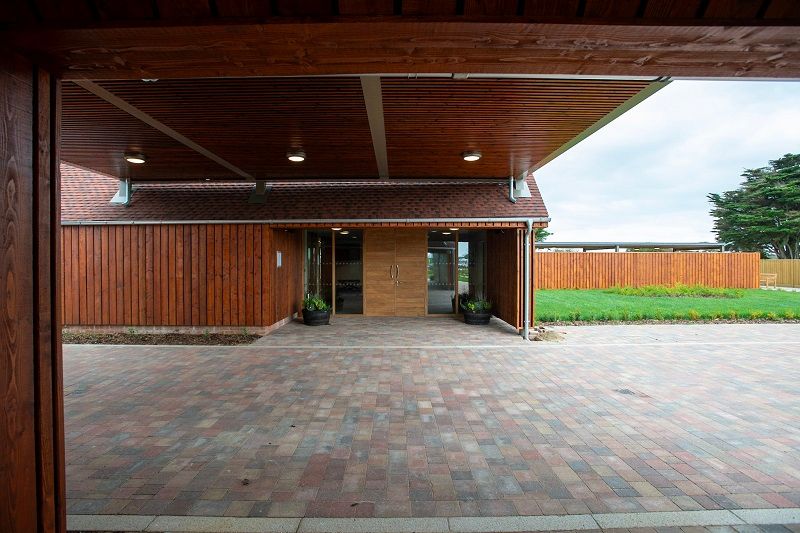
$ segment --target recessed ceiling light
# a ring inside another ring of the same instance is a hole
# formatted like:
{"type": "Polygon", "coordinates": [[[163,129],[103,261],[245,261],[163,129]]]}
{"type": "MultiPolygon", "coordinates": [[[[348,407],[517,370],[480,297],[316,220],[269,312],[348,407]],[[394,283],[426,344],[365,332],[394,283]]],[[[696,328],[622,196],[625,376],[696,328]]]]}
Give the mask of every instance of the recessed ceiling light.
{"type": "Polygon", "coordinates": [[[346,235],[350,233],[351,232],[344,230],[346,231],[341,231],[340,234],[342,235],[346,235]]]}
{"type": "Polygon", "coordinates": [[[459,231],[459,228],[449,228],[450,231],[459,231]]]}
{"type": "Polygon", "coordinates": [[[476,161],[480,159],[482,155],[481,152],[477,151],[466,151],[462,153],[463,160],[471,162],[476,161]]]}
{"type": "Polygon", "coordinates": [[[332,231],[341,231],[342,228],[340,227],[331,227],[332,231]]]}
{"type": "Polygon", "coordinates": [[[211,181],[211,178],[205,178],[205,181],[211,181]]]}
{"type": "Polygon", "coordinates": [[[449,235],[452,233],[450,232],[442,232],[443,235],[449,235]]]}
{"type": "Polygon", "coordinates": [[[146,162],[146,158],[143,154],[139,153],[126,153],[124,157],[127,162],[134,164],[143,164],[146,162]]]}
{"type": "Polygon", "coordinates": [[[305,152],[301,150],[294,150],[287,153],[287,157],[290,161],[295,162],[303,162],[306,156],[305,152]]]}

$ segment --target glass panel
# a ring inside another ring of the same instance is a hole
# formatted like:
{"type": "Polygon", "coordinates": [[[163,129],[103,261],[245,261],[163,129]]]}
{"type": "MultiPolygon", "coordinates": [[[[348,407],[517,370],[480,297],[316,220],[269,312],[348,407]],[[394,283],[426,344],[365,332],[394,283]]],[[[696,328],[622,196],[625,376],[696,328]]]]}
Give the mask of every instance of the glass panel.
{"type": "Polygon", "coordinates": [[[428,236],[427,271],[428,277],[428,314],[449,314],[455,312],[455,250],[456,246],[455,239],[455,233],[441,230],[430,230],[428,236]]]}
{"type": "Polygon", "coordinates": [[[336,297],[336,313],[351,314],[363,314],[363,234],[361,230],[336,233],[335,242],[335,261],[336,297]]]}
{"type": "Polygon", "coordinates": [[[322,297],[327,303],[331,305],[332,289],[332,240],[331,231],[316,231],[308,230],[306,235],[305,274],[305,294],[322,297]]]}
{"type": "Polygon", "coordinates": [[[473,297],[486,298],[486,230],[481,230],[459,231],[458,256],[458,291],[459,295],[467,294],[473,297]]]}

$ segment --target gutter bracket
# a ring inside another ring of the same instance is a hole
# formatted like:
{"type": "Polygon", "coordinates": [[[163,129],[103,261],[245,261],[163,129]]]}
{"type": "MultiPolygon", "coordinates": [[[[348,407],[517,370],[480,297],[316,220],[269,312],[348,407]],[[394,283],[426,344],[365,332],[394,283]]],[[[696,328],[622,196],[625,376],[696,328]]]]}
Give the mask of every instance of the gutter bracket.
{"type": "Polygon", "coordinates": [[[249,196],[248,201],[251,204],[264,204],[266,201],[266,197],[267,193],[271,190],[272,186],[270,185],[268,186],[266,180],[257,180],[256,185],[253,191],[249,196]]]}
{"type": "Polygon", "coordinates": [[[117,192],[110,201],[111,204],[120,205],[129,205],[131,201],[132,193],[132,184],[130,178],[129,178],[119,180],[119,188],[117,192]]]}

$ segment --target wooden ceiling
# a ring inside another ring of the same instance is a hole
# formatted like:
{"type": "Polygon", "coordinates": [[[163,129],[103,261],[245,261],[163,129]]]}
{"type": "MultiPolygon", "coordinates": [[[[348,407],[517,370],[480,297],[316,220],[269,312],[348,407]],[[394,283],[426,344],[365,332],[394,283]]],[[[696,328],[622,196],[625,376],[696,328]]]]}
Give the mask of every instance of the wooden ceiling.
{"type": "Polygon", "coordinates": [[[406,73],[499,73],[583,75],[800,78],[800,1],[794,0],[206,0],[31,0],[0,3],[0,43],[50,61],[66,78],[117,79],[406,73]]]}
{"type": "MultiPolygon", "coordinates": [[[[96,85],[112,95],[105,99],[72,82],[64,82],[63,99],[62,159],[70,163],[133,180],[212,179],[325,179],[378,178],[378,165],[359,77],[318,77],[314,78],[225,78],[215,79],[103,82],[96,85]],[[151,126],[151,118],[229,163],[228,169],[151,126]],[[123,160],[126,152],[141,152],[148,158],[145,165],[132,165],[123,160]],[[292,149],[303,149],[307,159],[301,163],[288,162],[286,155],[292,149]],[[120,100],[146,116],[137,118],[108,102],[120,100]]],[[[650,85],[649,81],[519,79],[385,78],[381,79],[388,173],[391,178],[503,178],[519,176],[650,85]],[[484,155],[478,162],[464,162],[463,151],[478,150],[484,155]]]]}

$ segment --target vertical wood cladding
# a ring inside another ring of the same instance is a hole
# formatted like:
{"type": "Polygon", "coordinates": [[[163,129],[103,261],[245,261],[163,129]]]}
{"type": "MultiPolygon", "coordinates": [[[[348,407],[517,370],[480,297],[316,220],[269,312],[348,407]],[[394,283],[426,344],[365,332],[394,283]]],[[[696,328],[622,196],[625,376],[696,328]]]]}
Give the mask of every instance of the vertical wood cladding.
{"type": "Polygon", "coordinates": [[[24,59],[0,49],[0,405],[0,522],[0,532],[65,531],[65,499],[63,457],[63,417],[58,286],[59,245],[58,150],[59,91],[57,79],[24,59]]]}
{"type": "Polygon", "coordinates": [[[271,325],[298,311],[302,297],[302,231],[274,229],[262,224],[174,224],[170,225],[90,226],[63,226],[64,284],[63,298],[64,324],[71,325],[148,326],[250,326],[255,327],[271,325]],[[277,267],[277,254],[280,250],[283,266],[277,267]]]}
{"type": "Polygon", "coordinates": [[[522,268],[522,243],[521,230],[515,229],[508,229],[500,231],[487,231],[487,292],[488,298],[493,304],[493,312],[497,317],[515,327],[520,329],[522,322],[521,312],[522,306],[521,298],[522,290],[521,280],[522,268]]]}

